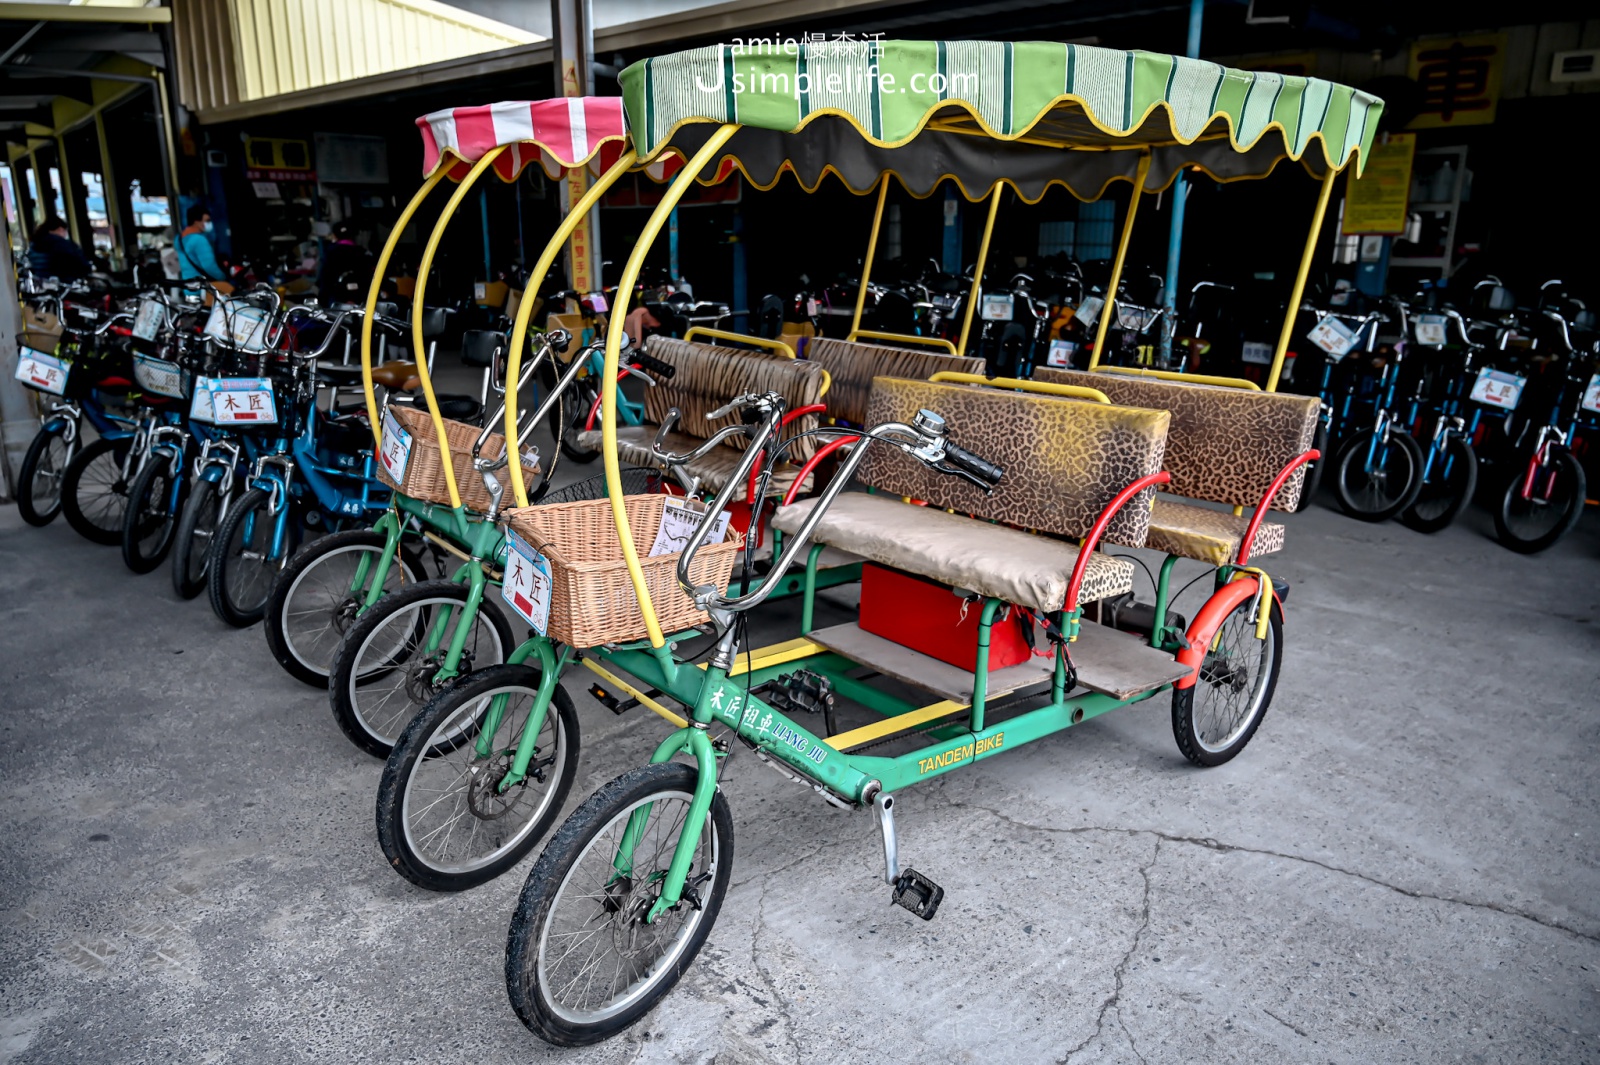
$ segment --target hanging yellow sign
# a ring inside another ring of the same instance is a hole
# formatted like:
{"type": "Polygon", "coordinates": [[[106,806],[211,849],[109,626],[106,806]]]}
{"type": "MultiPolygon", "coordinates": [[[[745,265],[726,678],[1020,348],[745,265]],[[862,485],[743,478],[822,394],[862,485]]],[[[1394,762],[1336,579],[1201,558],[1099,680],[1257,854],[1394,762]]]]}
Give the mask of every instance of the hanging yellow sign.
{"type": "Polygon", "coordinates": [[[1418,115],[1408,124],[1410,129],[1443,128],[1494,123],[1501,86],[1506,40],[1504,34],[1484,34],[1462,37],[1426,39],[1412,43],[1408,74],[1418,84],[1422,99],[1418,115]]]}
{"type": "Polygon", "coordinates": [[[1341,231],[1344,235],[1367,234],[1399,235],[1406,229],[1407,211],[1416,141],[1415,134],[1390,134],[1375,142],[1363,175],[1358,180],[1354,167],[1349,168],[1341,231]]]}

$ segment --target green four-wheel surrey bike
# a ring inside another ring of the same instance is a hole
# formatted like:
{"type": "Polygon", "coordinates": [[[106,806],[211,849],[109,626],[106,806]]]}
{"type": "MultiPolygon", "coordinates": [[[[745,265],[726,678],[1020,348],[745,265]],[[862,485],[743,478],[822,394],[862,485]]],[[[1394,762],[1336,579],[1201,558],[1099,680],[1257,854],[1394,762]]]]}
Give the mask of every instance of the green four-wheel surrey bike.
{"type": "MultiPolygon", "coordinates": [[[[560,734],[570,715],[557,680],[579,661],[658,714],[673,700],[688,712],[646,765],[593,794],[551,837],[525,883],[506,945],[507,990],[520,1019],[547,1041],[590,1044],[632,1025],[677,982],[711,931],[728,886],[733,854],[732,816],[718,786],[717,725],[827,801],[877,814],[894,901],[927,919],[939,909],[941,888],[900,863],[892,809],[898,789],[1061,731],[1110,710],[1169,694],[1179,749],[1199,765],[1224,764],[1251,740],[1271,700],[1282,656],[1282,586],[1251,561],[1282,545],[1283,527],[1262,519],[1296,504],[1316,422],[1314,403],[1276,423],[1288,461],[1237,452],[1258,445],[1228,421],[1274,400],[1292,321],[1285,323],[1265,392],[1235,381],[1183,382],[1162,374],[1079,374],[1058,383],[972,380],[962,374],[870,379],[865,429],[816,428],[780,436],[785,398],[759,389],[702,415],[716,427],[701,446],[650,449],[656,463],[687,468],[729,436],[745,437],[743,456],[675,551],[662,546],[663,514],[622,495],[615,389],[626,306],[651,243],[694,180],[739,172],[764,189],[790,170],[811,189],[831,170],[858,194],[893,176],[920,197],[951,177],[966,196],[991,196],[991,222],[1005,188],[1030,204],[1058,183],[1091,200],[1123,180],[1134,188],[1107,291],[1115,294],[1141,194],[1164,190],[1189,166],[1220,180],[1260,177],[1289,157],[1321,179],[1313,229],[1287,304],[1298,308],[1335,174],[1369,152],[1382,102],[1340,85],[1159,55],[1049,43],[885,42],[845,49],[818,44],[768,52],[712,47],[637,63],[621,75],[634,146],[616,166],[685,158],[622,272],[607,341],[602,428],[616,564],[595,562],[594,505],[511,510],[505,598],[538,634],[509,655],[504,673],[440,694],[400,740],[418,765],[455,760],[461,832],[491,831],[503,818],[531,829],[501,835],[500,862],[541,832],[553,809],[515,812],[530,785],[562,771],[560,734]],[[871,631],[864,577],[862,622],[816,630],[769,648],[742,650],[740,615],[760,604],[802,559],[811,579],[824,546],[858,555],[889,576],[956,590],[981,604],[966,635],[972,658],[954,666],[901,631],[871,631]],[[780,508],[772,525],[787,540],[761,585],[727,595],[737,541],[719,523],[735,492],[821,439],[797,481],[815,472],[823,451],[851,450],[821,494],[780,508]],[[1100,550],[1106,542],[1167,552],[1144,627],[1102,623],[1132,589],[1133,564],[1100,550]],[[1170,610],[1172,563],[1183,556],[1216,565],[1213,592],[1191,621],[1170,610]],[[1004,630],[1021,620],[1045,647],[991,671],[1004,630]],[[717,645],[703,668],[675,656],[676,639],[709,628],[717,645]],[[918,706],[862,679],[861,668],[933,693],[936,701],[918,706]],[[828,708],[839,697],[884,719],[838,732],[828,708]],[[890,739],[910,746],[896,755],[868,753],[890,739]],[[721,92],[697,91],[696,80],[721,74],[721,92]]],[[[385,774],[395,817],[425,837],[431,802],[385,774]]]]}

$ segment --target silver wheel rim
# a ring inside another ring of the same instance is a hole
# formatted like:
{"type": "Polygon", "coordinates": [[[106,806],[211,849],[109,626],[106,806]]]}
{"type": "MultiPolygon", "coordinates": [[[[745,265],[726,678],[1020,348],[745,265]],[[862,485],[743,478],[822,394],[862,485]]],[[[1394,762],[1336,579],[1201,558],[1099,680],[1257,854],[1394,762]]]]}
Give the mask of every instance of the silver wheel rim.
{"type": "MultiPolygon", "coordinates": [[[[339,623],[359,561],[358,553],[371,553],[376,566],[383,549],[369,545],[351,545],[326,553],[296,576],[284,597],[280,631],[289,654],[309,671],[325,677],[329,674],[334,656],[346,630],[339,623]]],[[[398,557],[392,562],[385,580],[384,594],[399,587],[404,561],[398,557]]]]}
{"type": "Polygon", "coordinates": [[[35,512],[41,515],[54,514],[61,507],[61,489],[69,446],[60,433],[51,433],[41,453],[39,461],[35,467],[29,489],[35,512]]]}
{"type": "Polygon", "coordinates": [[[425,739],[424,754],[413,763],[404,785],[401,809],[402,828],[408,849],[432,871],[454,874],[470,872],[495,863],[522,843],[548,809],[558,784],[566,742],[553,699],[541,726],[527,779],[500,796],[493,783],[502,779],[529,719],[538,693],[536,688],[513,684],[465,701],[425,739]],[[480,753],[480,727],[492,699],[501,693],[508,696],[504,714],[487,743],[488,757],[480,753]]]}
{"type": "MultiPolygon", "coordinates": [[[[554,1015],[572,1024],[596,1024],[623,1012],[643,1000],[662,979],[671,975],[705,913],[686,901],[649,926],[633,918],[656,896],[653,886],[667,869],[693,796],[682,790],[663,790],[638,800],[612,818],[588,843],[563,878],[540,930],[536,959],[537,983],[542,999],[554,1015]],[[654,803],[634,856],[632,891],[620,897],[605,890],[614,872],[612,862],[633,810],[654,803]],[[585,1008],[581,1001],[595,1001],[599,1004],[585,1008]]],[[[686,882],[705,893],[714,882],[720,860],[720,843],[708,810],[699,850],[686,882]]]]}
{"type": "Polygon", "coordinates": [[[1391,441],[1378,444],[1372,471],[1367,471],[1365,459],[1366,444],[1358,446],[1355,452],[1355,460],[1348,467],[1356,480],[1356,485],[1349,494],[1362,513],[1374,513],[1391,507],[1402,498],[1404,485],[1408,485],[1414,473],[1409,452],[1402,446],[1391,441]],[[1390,481],[1402,485],[1402,491],[1389,492],[1390,481]],[[1397,474],[1407,474],[1403,482],[1397,474]]]}
{"type": "Polygon", "coordinates": [[[1265,640],[1256,640],[1250,600],[1229,612],[1222,624],[1214,649],[1207,652],[1193,691],[1192,726],[1195,739],[1201,748],[1212,754],[1223,752],[1237,742],[1259,716],[1264,702],[1274,651],[1275,632],[1269,623],[1265,640]]]}
{"type": "Polygon", "coordinates": [[[217,526],[220,509],[220,498],[214,488],[209,491],[196,487],[198,503],[191,504],[199,508],[190,536],[190,543],[188,549],[186,574],[191,581],[198,582],[204,577],[209,568],[211,547],[217,526]]]}
{"type": "Polygon", "coordinates": [[[166,500],[172,489],[172,475],[166,471],[154,474],[149,482],[151,489],[139,502],[141,509],[136,528],[147,529],[136,541],[140,556],[150,559],[162,549],[170,538],[175,524],[175,516],[166,508],[166,500]]]}
{"type": "MultiPolygon", "coordinates": [[[[455,613],[436,654],[442,658],[465,603],[460,599],[436,596],[410,603],[381,620],[363,641],[354,658],[347,692],[353,715],[363,730],[375,739],[392,746],[428,700],[414,700],[406,688],[417,688],[428,657],[421,653],[437,614],[428,607],[450,606],[455,613]]],[[[497,632],[480,611],[473,617],[473,626],[464,645],[459,675],[503,663],[505,652],[497,632]]],[[[426,691],[416,691],[430,698],[436,689],[429,684],[426,691]]]]}
{"type": "Polygon", "coordinates": [[[251,523],[249,511],[241,515],[239,523],[235,526],[236,532],[227,545],[227,562],[223,577],[230,604],[240,613],[249,614],[261,610],[270,594],[275,568],[274,561],[265,557],[271,544],[274,520],[268,512],[267,504],[264,499],[254,510],[255,520],[251,523]],[[242,552],[247,550],[256,553],[261,558],[245,558],[242,552]]]}

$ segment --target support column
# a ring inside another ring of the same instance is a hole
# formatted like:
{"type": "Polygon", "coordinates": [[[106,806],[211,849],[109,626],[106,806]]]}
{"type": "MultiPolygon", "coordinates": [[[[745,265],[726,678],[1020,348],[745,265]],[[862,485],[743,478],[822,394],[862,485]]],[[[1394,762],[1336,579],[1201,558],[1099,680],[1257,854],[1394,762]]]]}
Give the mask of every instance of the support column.
{"type": "MultiPolygon", "coordinates": [[[[1159,336],[1158,359],[1163,362],[1170,360],[1176,320],[1179,274],[1188,188],[1186,179],[1181,168],[1172,185],[1172,212],[1164,287],[1164,308],[1163,323],[1159,336]]],[[[1199,57],[1204,7],[1204,0],[1191,0],[1190,6],[1186,57],[1193,59],[1199,57]]]]}
{"type": "Polygon", "coordinates": [[[112,265],[115,270],[122,270],[129,261],[127,235],[123,229],[122,211],[103,119],[103,112],[96,110],[94,119],[101,163],[101,185],[106,206],[107,218],[112,237],[112,265]]]}
{"type": "MultiPolygon", "coordinates": [[[[591,0],[551,0],[552,20],[552,37],[556,55],[557,91],[560,96],[572,98],[593,95],[593,50],[591,0]]],[[[571,288],[583,295],[600,287],[597,219],[598,208],[581,221],[572,235],[568,248],[568,281],[571,288]]],[[[579,167],[567,171],[563,184],[562,210],[564,214],[582,200],[590,185],[588,169],[579,167]]]]}
{"type": "Polygon", "coordinates": [[[63,136],[58,134],[56,138],[56,144],[58,156],[58,171],[61,184],[63,206],[71,239],[82,248],[84,244],[81,234],[73,179],[69,169],[68,157],[63,136]]]}

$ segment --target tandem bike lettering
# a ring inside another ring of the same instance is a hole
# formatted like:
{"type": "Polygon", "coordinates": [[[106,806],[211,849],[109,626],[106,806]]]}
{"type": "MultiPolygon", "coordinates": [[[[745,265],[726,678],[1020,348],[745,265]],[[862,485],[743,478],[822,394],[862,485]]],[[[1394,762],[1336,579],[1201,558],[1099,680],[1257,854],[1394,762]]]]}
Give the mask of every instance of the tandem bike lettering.
{"type": "Polygon", "coordinates": [[[936,769],[943,769],[974,758],[983,756],[1003,747],[1005,734],[1002,732],[940,753],[931,757],[919,759],[919,775],[924,775],[936,769]]]}
{"type": "Polygon", "coordinates": [[[814,743],[798,731],[776,718],[772,711],[768,710],[763,714],[763,705],[752,699],[745,705],[746,693],[734,688],[717,688],[710,697],[712,711],[725,719],[737,720],[739,729],[753,734],[746,737],[754,740],[771,739],[784,744],[815,765],[821,765],[826,759],[829,749],[819,743],[814,743]],[[741,704],[744,708],[741,716],[741,704]]]}

